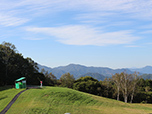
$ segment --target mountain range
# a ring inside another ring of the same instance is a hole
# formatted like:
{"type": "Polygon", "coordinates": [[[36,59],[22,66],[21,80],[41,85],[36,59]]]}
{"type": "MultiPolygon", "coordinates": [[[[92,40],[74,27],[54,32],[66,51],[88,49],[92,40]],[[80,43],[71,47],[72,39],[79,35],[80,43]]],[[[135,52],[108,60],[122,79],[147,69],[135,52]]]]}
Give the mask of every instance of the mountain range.
{"type": "Polygon", "coordinates": [[[140,74],[152,74],[152,66],[148,66],[141,68],[127,68],[117,69],[113,69],[106,67],[88,67],[83,65],[75,64],[70,64],[66,66],[61,66],[53,68],[52,68],[38,64],[39,70],[40,72],[42,68],[43,69],[46,71],[48,71],[48,73],[52,72],[52,74],[54,74],[57,78],[58,79],[64,74],[69,72],[71,74],[77,79],[82,76],[91,76],[99,80],[104,80],[105,77],[110,77],[114,74],[116,73],[120,73],[125,71],[127,73],[131,74],[135,72],[136,70],[136,72],[140,72],[140,74]]]}
{"type": "Polygon", "coordinates": [[[146,66],[142,68],[135,68],[129,69],[132,71],[141,72],[139,73],[148,74],[152,74],[152,66],[146,66]]]}

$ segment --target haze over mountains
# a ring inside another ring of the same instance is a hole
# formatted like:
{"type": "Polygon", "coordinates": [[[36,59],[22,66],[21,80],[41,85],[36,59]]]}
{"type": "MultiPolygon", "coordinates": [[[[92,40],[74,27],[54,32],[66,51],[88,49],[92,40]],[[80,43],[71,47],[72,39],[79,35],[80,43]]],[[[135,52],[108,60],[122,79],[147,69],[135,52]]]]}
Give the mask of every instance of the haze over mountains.
{"type": "Polygon", "coordinates": [[[134,71],[135,71],[146,74],[152,74],[152,66],[146,66],[142,68],[135,68],[129,70],[134,71]]]}
{"type": "Polygon", "coordinates": [[[136,71],[141,73],[139,74],[144,74],[144,73],[148,74],[152,74],[152,66],[148,66],[141,68],[136,68],[132,69],[128,68],[117,69],[113,69],[106,67],[89,67],[77,64],[70,64],[66,66],[60,66],[55,68],[51,68],[46,66],[43,66],[38,64],[39,70],[40,72],[42,68],[43,69],[49,73],[51,72],[59,79],[61,76],[62,75],[69,72],[70,74],[75,75],[73,76],[77,79],[81,77],[82,76],[91,76],[99,80],[104,80],[105,77],[110,77],[114,74],[116,73],[120,73],[125,71],[125,72],[130,74],[135,72],[136,71]]]}

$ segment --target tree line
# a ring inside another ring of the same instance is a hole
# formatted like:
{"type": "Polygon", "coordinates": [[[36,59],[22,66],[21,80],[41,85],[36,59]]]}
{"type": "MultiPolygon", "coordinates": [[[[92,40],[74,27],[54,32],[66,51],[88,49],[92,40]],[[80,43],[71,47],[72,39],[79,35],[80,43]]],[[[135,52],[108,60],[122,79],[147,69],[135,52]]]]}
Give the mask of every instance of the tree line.
{"type": "Polygon", "coordinates": [[[47,81],[45,75],[43,73],[39,73],[38,70],[37,63],[36,63],[30,58],[24,58],[22,54],[19,53],[15,46],[15,45],[12,44],[7,42],[2,42],[4,43],[0,44],[0,86],[11,85],[13,85],[15,80],[21,77],[26,77],[27,81],[27,84],[31,85],[38,84],[40,80],[44,80],[44,84],[45,82],[47,85],[47,81]]]}
{"type": "Polygon", "coordinates": [[[66,73],[61,76],[59,80],[51,73],[49,73],[43,69],[42,69],[40,73],[36,63],[30,58],[25,58],[21,55],[13,44],[7,42],[3,42],[0,46],[0,86],[10,85],[14,85],[14,81],[19,78],[24,76],[27,80],[27,84],[30,85],[39,85],[41,80],[42,82],[43,80],[43,85],[50,86],[57,86],[66,87],[96,95],[119,100],[126,102],[131,102],[129,103],[135,102],[152,103],[152,91],[151,93],[152,85],[152,80],[148,79],[144,80],[144,79],[138,76],[138,73],[130,74],[125,73],[125,71],[121,73],[117,73],[112,76],[111,78],[107,78],[103,81],[99,81],[89,76],[82,77],[76,80],[75,80],[74,76],[69,73],[66,73]]]}
{"type": "Polygon", "coordinates": [[[139,76],[138,77],[138,73],[128,74],[125,72],[121,72],[123,73],[118,73],[114,74],[111,78],[105,78],[105,80],[103,81],[99,81],[90,76],[88,76],[82,77],[76,80],[75,80],[73,75],[70,75],[70,73],[67,73],[63,74],[59,80],[60,82],[60,86],[71,88],[77,90],[104,97],[115,99],[126,102],[127,103],[152,103],[152,91],[151,93],[152,85],[152,80],[148,79],[145,80],[139,76]]]}

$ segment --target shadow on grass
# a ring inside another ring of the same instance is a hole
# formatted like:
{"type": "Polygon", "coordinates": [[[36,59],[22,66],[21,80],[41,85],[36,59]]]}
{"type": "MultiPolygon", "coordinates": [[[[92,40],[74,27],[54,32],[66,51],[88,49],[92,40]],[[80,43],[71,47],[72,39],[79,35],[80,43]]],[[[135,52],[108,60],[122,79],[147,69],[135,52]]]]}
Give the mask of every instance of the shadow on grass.
{"type": "Polygon", "coordinates": [[[0,86],[0,91],[7,90],[7,89],[11,89],[14,88],[10,85],[6,85],[8,86],[0,86]]]}
{"type": "Polygon", "coordinates": [[[9,97],[7,96],[3,96],[5,97],[0,97],[0,101],[1,100],[9,97]]]}

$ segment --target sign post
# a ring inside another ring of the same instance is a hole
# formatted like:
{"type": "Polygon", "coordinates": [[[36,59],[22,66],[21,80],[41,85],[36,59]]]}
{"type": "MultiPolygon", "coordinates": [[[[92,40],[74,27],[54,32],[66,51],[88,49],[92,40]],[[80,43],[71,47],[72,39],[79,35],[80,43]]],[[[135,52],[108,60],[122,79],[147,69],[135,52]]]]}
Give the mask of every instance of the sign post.
{"type": "Polygon", "coordinates": [[[40,81],[40,86],[42,89],[42,81],[40,81]]]}

